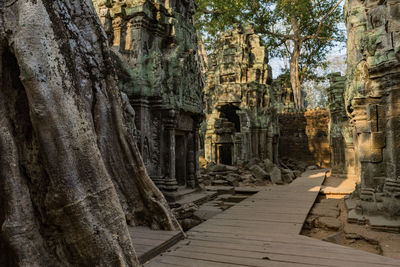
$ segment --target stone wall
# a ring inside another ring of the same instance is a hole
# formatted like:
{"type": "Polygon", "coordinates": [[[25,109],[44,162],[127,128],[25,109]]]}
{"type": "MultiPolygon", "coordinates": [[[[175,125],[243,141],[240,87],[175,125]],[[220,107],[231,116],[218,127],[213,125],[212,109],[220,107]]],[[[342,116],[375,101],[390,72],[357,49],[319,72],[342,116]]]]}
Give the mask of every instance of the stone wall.
{"type": "Polygon", "coordinates": [[[207,86],[205,90],[207,121],[205,137],[205,158],[207,162],[230,164],[238,164],[250,160],[251,158],[266,159],[277,162],[278,135],[279,135],[274,95],[271,87],[272,77],[272,72],[268,62],[268,51],[262,44],[262,40],[255,33],[252,25],[239,26],[235,24],[234,29],[221,35],[217,41],[215,51],[209,58],[209,69],[207,73],[207,86]]]}
{"type": "Polygon", "coordinates": [[[197,34],[193,24],[193,18],[195,11],[195,4],[193,0],[158,1],[144,0],[123,0],[116,1],[94,0],[96,9],[113,48],[113,56],[118,72],[121,90],[126,94],[134,111],[135,116],[134,120],[137,130],[132,131],[136,134],[136,139],[149,175],[167,197],[175,198],[178,186],[196,187],[197,183],[197,167],[198,131],[203,115],[203,107],[202,92],[204,83],[202,73],[202,67],[204,63],[198,46],[197,34]]]}
{"type": "Polygon", "coordinates": [[[346,81],[346,77],[342,77],[340,73],[334,73],[329,76],[330,82],[330,86],[328,89],[330,119],[329,128],[329,138],[331,149],[331,175],[347,178],[354,178],[355,170],[355,160],[353,137],[351,127],[349,123],[345,108],[344,93],[346,81]]]}
{"type": "Polygon", "coordinates": [[[345,91],[346,110],[350,118],[353,134],[357,167],[356,171],[361,181],[357,194],[361,200],[357,207],[358,215],[377,214],[389,215],[393,217],[400,216],[400,66],[400,4],[399,0],[372,1],[348,0],[345,8],[348,36],[348,55],[347,59],[348,67],[346,93],[345,91]]]}
{"type": "Polygon", "coordinates": [[[330,119],[328,110],[312,110],[304,112],[292,112],[279,114],[280,133],[279,148],[279,158],[287,158],[302,161],[310,165],[317,165],[324,168],[330,167],[330,161],[331,153],[328,136],[330,119]]]}
{"type": "Polygon", "coordinates": [[[289,74],[285,73],[279,76],[275,79],[273,81],[272,85],[274,93],[276,100],[276,106],[279,112],[294,112],[298,111],[295,104],[294,99],[294,94],[292,89],[291,86],[289,74]]]}

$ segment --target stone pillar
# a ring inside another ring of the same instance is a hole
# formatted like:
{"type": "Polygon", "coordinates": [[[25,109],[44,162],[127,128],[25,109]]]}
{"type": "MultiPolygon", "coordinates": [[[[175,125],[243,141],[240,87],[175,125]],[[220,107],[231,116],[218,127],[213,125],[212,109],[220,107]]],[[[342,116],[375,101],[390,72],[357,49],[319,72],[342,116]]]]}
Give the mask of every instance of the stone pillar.
{"type": "Polygon", "coordinates": [[[329,75],[330,81],[330,87],[328,88],[329,106],[330,117],[329,128],[329,138],[331,150],[331,169],[332,175],[341,176],[346,177],[347,173],[346,162],[346,147],[344,135],[345,127],[347,124],[348,119],[346,113],[345,107],[344,94],[346,78],[342,77],[340,73],[333,73],[329,75]]]}
{"type": "Polygon", "coordinates": [[[279,165],[279,135],[275,135],[273,138],[273,163],[277,165],[279,165]]]}
{"type": "Polygon", "coordinates": [[[176,179],[175,160],[176,160],[175,149],[176,144],[175,143],[175,138],[176,116],[176,111],[174,110],[169,110],[167,119],[165,123],[165,127],[168,133],[168,151],[168,172],[169,172],[165,180],[164,185],[165,195],[168,196],[168,193],[171,192],[177,191],[178,187],[178,184],[176,179]]]}
{"type": "Polygon", "coordinates": [[[200,139],[199,132],[200,126],[200,122],[195,122],[195,126],[197,125],[197,127],[195,127],[194,133],[194,146],[196,149],[193,156],[194,157],[193,162],[194,160],[194,176],[195,174],[194,181],[194,186],[197,187],[199,186],[199,168],[200,170],[199,163],[199,150],[198,150],[200,146],[199,145],[200,139]]]}
{"type": "Polygon", "coordinates": [[[187,168],[188,174],[186,183],[187,187],[193,188],[197,185],[196,184],[195,178],[196,172],[195,162],[199,162],[196,159],[195,146],[196,140],[195,140],[197,135],[192,134],[194,133],[189,133],[187,139],[187,147],[188,151],[187,152],[187,168]]]}
{"type": "Polygon", "coordinates": [[[241,164],[243,161],[242,143],[242,133],[236,133],[234,137],[234,151],[233,155],[234,155],[233,165],[241,164]]]}
{"type": "Polygon", "coordinates": [[[273,133],[268,133],[267,136],[267,157],[272,163],[274,160],[274,151],[273,140],[273,136],[269,135],[273,133]]]}
{"type": "Polygon", "coordinates": [[[260,152],[259,150],[260,159],[263,160],[267,158],[268,158],[269,151],[268,140],[268,130],[265,128],[261,128],[260,133],[260,141],[259,139],[260,145],[260,152]]]}

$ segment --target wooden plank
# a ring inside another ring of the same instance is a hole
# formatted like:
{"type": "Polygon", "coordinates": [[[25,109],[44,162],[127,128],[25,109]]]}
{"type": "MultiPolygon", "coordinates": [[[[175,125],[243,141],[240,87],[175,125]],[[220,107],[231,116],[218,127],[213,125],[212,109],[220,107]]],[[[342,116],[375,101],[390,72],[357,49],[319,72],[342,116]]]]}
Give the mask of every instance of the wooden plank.
{"type": "Polygon", "coordinates": [[[165,241],[166,239],[174,237],[177,233],[172,234],[168,236],[151,235],[143,233],[139,234],[137,234],[133,236],[134,240],[143,239],[149,239],[154,240],[165,241]]]}
{"type": "Polygon", "coordinates": [[[209,253],[190,252],[180,251],[174,251],[167,254],[170,256],[174,256],[189,259],[192,261],[193,266],[198,266],[195,261],[199,260],[211,262],[210,266],[216,266],[213,264],[220,263],[234,265],[245,266],[249,266],[266,267],[264,266],[273,267],[301,266],[304,267],[312,265],[298,263],[273,261],[266,259],[258,259],[248,258],[233,256],[228,256],[209,253]]]}
{"type": "MultiPolygon", "coordinates": [[[[295,235],[295,236],[291,235],[287,236],[281,235],[275,235],[271,234],[267,235],[258,235],[258,236],[243,234],[234,233],[230,233],[210,232],[211,231],[203,232],[196,232],[192,231],[189,235],[189,239],[204,238],[222,238],[227,240],[231,240],[236,243],[242,243],[246,244],[250,242],[255,245],[271,244],[279,244],[281,243],[287,245],[302,245],[316,247],[315,239],[310,240],[301,238],[302,236],[295,235]]],[[[317,246],[326,247],[332,247],[332,243],[324,242],[320,242],[317,246]]]]}
{"type": "Polygon", "coordinates": [[[179,231],[167,231],[157,230],[153,230],[147,227],[140,226],[136,226],[134,227],[129,227],[129,232],[130,230],[131,235],[140,234],[158,235],[165,236],[169,236],[174,235],[179,233],[179,231]]]}
{"type": "Polygon", "coordinates": [[[233,233],[239,232],[245,234],[256,234],[257,232],[261,234],[269,233],[270,232],[281,233],[288,234],[286,233],[298,234],[302,227],[302,225],[296,224],[291,225],[287,225],[271,224],[270,225],[255,229],[250,229],[249,227],[243,226],[241,227],[229,225],[219,225],[214,223],[215,222],[210,222],[206,225],[201,225],[196,227],[197,230],[211,230],[218,231],[222,233],[228,233],[235,232],[233,233]]]}
{"type": "Polygon", "coordinates": [[[251,209],[242,209],[238,210],[234,209],[236,210],[227,210],[224,212],[216,215],[216,216],[221,215],[243,215],[243,217],[250,215],[248,214],[257,215],[270,215],[268,214],[279,216],[279,214],[283,214],[283,215],[287,214],[292,215],[300,215],[305,216],[304,212],[301,212],[297,209],[288,209],[290,210],[284,209],[271,209],[262,211],[258,211],[251,209]]]}
{"type": "Polygon", "coordinates": [[[142,245],[151,246],[155,247],[160,245],[169,240],[169,238],[167,239],[161,240],[157,240],[141,238],[140,239],[136,238],[137,239],[133,239],[134,246],[135,245],[142,245]]]}
{"type": "Polygon", "coordinates": [[[180,264],[186,266],[310,266],[400,266],[400,261],[318,240],[298,235],[309,212],[319,192],[320,186],[324,179],[325,173],[320,171],[309,171],[288,186],[276,186],[265,189],[193,229],[188,232],[188,239],[177,244],[170,251],[156,258],[153,266],[162,266],[155,263],[166,264],[165,266],[176,266],[180,264]]]}
{"type": "Polygon", "coordinates": [[[163,256],[165,257],[160,257],[156,260],[146,263],[145,266],[150,267],[170,267],[179,266],[188,267],[192,266],[186,259],[186,262],[179,258],[167,256],[163,256]]]}
{"type": "Polygon", "coordinates": [[[280,207],[282,208],[276,207],[267,207],[265,208],[241,208],[229,210],[229,209],[225,212],[224,213],[228,214],[238,212],[248,211],[250,210],[254,212],[254,214],[267,214],[268,212],[273,213],[279,214],[280,213],[293,214],[297,214],[306,216],[308,214],[309,210],[309,209],[305,207],[301,208],[294,208],[280,207]]]}
{"type": "Polygon", "coordinates": [[[277,222],[298,223],[303,223],[304,221],[304,216],[298,215],[299,216],[288,214],[283,214],[279,217],[275,216],[259,216],[255,215],[247,214],[249,216],[243,216],[244,214],[238,215],[224,214],[224,216],[220,216],[218,217],[214,216],[213,219],[216,220],[224,220],[235,221],[239,221],[243,223],[250,222],[273,222],[277,223],[277,222]]]}
{"type": "Polygon", "coordinates": [[[281,220],[277,220],[277,222],[271,221],[238,220],[230,220],[222,219],[218,220],[217,219],[210,221],[203,224],[204,227],[213,226],[228,226],[244,228],[254,229],[254,233],[257,233],[259,229],[263,230],[264,229],[270,229],[278,227],[280,227],[284,229],[288,227],[296,228],[302,228],[303,224],[302,223],[290,222],[286,222],[281,220]]]}
{"type": "Polygon", "coordinates": [[[129,229],[138,258],[141,263],[145,262],[163,252],[174,245],[183,238],[183,234],[179,231],[166,231],[152,230],[146,227],[129,227],[129,229]]]}
{"type": "Polygon", "coordinates": [[[304,247],[308,248],[316,252],[327,251],[333,255],[347,255],[360,256],[363,258],[371,258],[376,260],[380,263],[383,262],[393,264],[400,266],[400,261],[398,260],[389,258],[350,248],[327,242],[325,242],[308,237],[299,235],[283,235],[269,234],[266,236],[253,236],[230,233],[232,234],[205,232],[191,232],[189,234],[190,240],[204,240],[211,239],[215,241],[236,244],[243,244],[244,247],[251,246],[257,246],[261,247],[263,246],[280,248],[284,251],[291,248],[298,249],[304,247]]]}
{"type": "MultiPolygon", "coordinates": [[[[182,252],[195,253],[201,253],[209,255],[233,256],[238,257],[245,259],[253,259],[257,260],[268,259],[268,261],[284,262],[291,263],[312,265],[319,266],[342,266],[346,265],[350,266],[359,267],[367,266],[374,267],[378,265],[383,266],[397,266],[395,265],[385,265],[379,262],[369,263],[368,260],[358,261],[354,261],[350,255],[346,260],[341,259],[340,254],[335,258],[326,258],[316,257],[319,255],[317,251],[308,256],[301,255],[295,255],[286,253],[284,254],[272,253],[268,250],[264,251],[244,250],[244,248],[234,249],[230,247],[229,249],[222,246],[222,243],[220,247],[214,246],[210,247],[199,245],[198,246],[199,242],[195,242],[193,241],[190,246],[183,247],[180,251],[182,252]]],[[[266,264],[264,261],[264,266],[266,264]]]]}
{"type": "MultiPolygon", "coordinates": [[[[322,247],[310,246],[304,246],[300,244],[295,246],[291,246],[286,244],[270,244],[256,245],[247,243],[234,243],[221,239],[214,239],[212,238],[207,240],[199,238],[192,238],[189,246],[182,248],[184,249],[197,246],[209,248],[212,250],[222,248],[231,251],[236,255],[240,255],[241,251],[262,253],[262,255],[266,255],[272,259],[280,261],[284,260],[287,257],[292,257],[292,260],[298,259],[299,262],[305,263],[316,264],[316,260],[326,262],[343,264],[347,262],[350,263],[377,264],[388,266],[398,266],[397,262],[387,258],[368,255],[355,253],[356,251],[351,251],[344,247],[337,249],[333,249],[329,247],[322,247]]],[[[255,254],[259,259],[259,254],[255,254]]]]}
{"type": "MultiPolygon", "coordinates": [[[[162,266],[169,267],[180,266],[201,267],[230,267],[236,264],[227,264],[210,261],[204,260],[200,260],[196,259],[196,260],[170,255],[163,255],[158,258],[154,261],[145,264],[146,267],[157,267],[162,266]]],[[[235,265],[238,266],[242,266],[240,265],[235,265]]]]}

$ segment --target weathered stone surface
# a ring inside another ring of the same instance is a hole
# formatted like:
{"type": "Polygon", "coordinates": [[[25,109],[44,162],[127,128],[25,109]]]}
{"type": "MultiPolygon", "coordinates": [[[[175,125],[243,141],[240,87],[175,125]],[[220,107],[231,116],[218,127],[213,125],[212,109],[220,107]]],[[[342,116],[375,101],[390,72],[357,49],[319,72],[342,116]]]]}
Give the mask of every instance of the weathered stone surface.
{"type": "Polygon", "coordinates": [[[287,74],[282,74],[273,81],[272,85],[274,90],[274,94],[277,101],[276,105],[280,113],[281,112],[295,112],[297,111],[296,106],[294,100],[294,94],[290,83],[290,79],[287,74]]]}
{"type": "Polygon", "coordinates": [[[233,171],[238,171],[238,168],[234,166],[230,166],[222,164],[217,164],[207,169],[213,172],[222,172],[231,171],[235,172],[233,171]]]}
{"type": "Polygon", "coordinates": [[[295,173],[291,170],[287,169],[281,169],[281,173],[283,182],[286,183],[291,183],[296,177],[295,173]]]}
{"type": "Polygon", "coordinates": [[[217,194],[234,194],[235,190],[235,188],[231,186],[205,186],[206,190],[210,191],[214,191],[219,193],[217,194]]]}
{"type": "Polygon", "coordinates": [[[170,200],[180,195],[175,193],[179,185],[194,187],[198,185],[197,173],[198,167],[197,153],[198,149],[198,131],[203,115],[202,91],[204,82],[202,74],[207,63],[203,55],[202,48],[197,39],[197,34],[193,24],[193,16],[195,12],[195,4],[193,0],[162,1],[140,0],[107,1],[95,0],[94,3],[112,46],[114,62],[118,68],[119,86],[128,97],[135,111],[136,139],[147,170],[152,179],[170,200]]]}
{"type": "Polygon", "coordinates": [[[293,159],[297,161],[302,161],[309,165],[315,164],[320,167],[326,168],[330,167],[330,153],[331,153],[328,136],[329,128],[329,112],[326,110],[311,110],[304,112],[283,113],[279,114],[280,133],[279,146],[279,154],[282,159],[293,159]]]}
{"type": "Polygon", "coordinates": [[[345,95],[346,108],[352,127],[352,134],[354,141],[356,174],[360,180],[360,185],[354,196],[361,199],[356,208],[353,212],[358,212],[362,215],[368,215],[380,214],[395,217],[400,216],[400,128],[400,34],[400,10],[398,1],[365,1],[347,0],[345,10],[348,34],[347,81],[345,95]]]}
{"type": "Polygon", "coordinates": [[[333,230],[337,230],[341,228],[342,224],[340,220],[336,218],[330,217],[320,217],[315,220],[315,226],[321,228],[325,228],[333,230]]]}
{"type": "Polygon", "coordinates": [[[267,49],[262,44],[260,37],[254,33],[254,29],[252,25],[239,26],[235,24],[234,29],[221,35],[216,44],[214,53],[209,58],[209,69],[207,73],[207,84],[204,95],[206,100],[207,125],[205,131],[205,157],[208,162],[222,163],[232,165],[243,163],[254,157],[262,160],[267,158],[277,163],[278,134],[279,135],[274,96],[270,85],[272,77],[268,60],[267,49]]]}
{"type": "Polygon", "coordinates": [[[275,184],[283,184],[282,175],[281,176],[281,171],[278,167],[274,166],[276,167],[273,167],[270,173],[270,177],[271,181],[275,184]]]}
{"type": "Polygon", "coordinates": [[[340,214],[339,209],[330,207],[327,207],[327,206],[320,203],[317,203],[313,209],[311,210],[311,214],[314,215],[322,217],[328,217],[337,218],[339,215],[340,214]]]}
{"type": "Polygon", "coordinates": [[[261,163],[258,165],[262,165],[264,169],[268,172],[270,172],[272,169],[273,167],[274,169],[275,165],[270,159],[266,159],[261,163]]]}
{"type": "Polygon", "coordinates": [[[332,175],[339,175],[351,178],[355,173],[355,157],[352,130],[348,120],[345,108],[344,93],[346,82],[346,78],[342,77],[340,73],[334,73],[330,75],[330,86],[328,89],[330,118],[329,129],[329,138],[331,149],[331,163],[332,175]]]}
{"type": "Polygon", "coordinates": [[[256,179],[261,180],[265,180],[270,179],[270,175],[258,165],[253,165],[250,169],[251,173],[253,174],[256,179]]]}

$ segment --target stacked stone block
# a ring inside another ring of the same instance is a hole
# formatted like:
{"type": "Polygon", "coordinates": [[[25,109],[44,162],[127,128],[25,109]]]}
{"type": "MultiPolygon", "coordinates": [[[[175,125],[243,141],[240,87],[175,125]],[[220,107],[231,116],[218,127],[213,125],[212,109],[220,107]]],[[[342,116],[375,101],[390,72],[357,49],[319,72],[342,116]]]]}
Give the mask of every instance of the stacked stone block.
{"type": "Polygon", "coordinates": [[[382,214],[393,218],[400,216],[400,98],[400,2],[396,0],[379,1],[375,0],[364,1],[356,0],[348,0],[346,4],[346,17],[348,36],[348,63],[347,82],[345,95],[346,109],[352,125],[356,159],[356,173],[360,178],[361,182],[357,193],[361,200],[358,206],[358,212],[362,214],[382,214]]]}
{"type": "Polygon", "coordinates": [[[273,92],[271,88],[272,76],[271,69],[268,63],[268,56],[267,49],[262,44],[260,37],[255,33],[252,25],[239,26],[235,24],[234,29],[221,35],[216,44],[214,53],[209,58],[209,69],[207,75],[207,86],[205,92],[207,120],[207,127],[205,137],[205,157],[208,162],[231,164],[237,164],[248,160],[252,158],[267,159],[277,162],[278,134],[279,136],[277,117],[273,92]]]}

